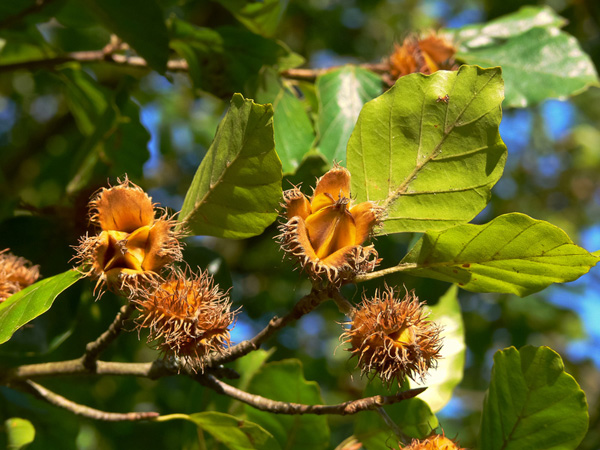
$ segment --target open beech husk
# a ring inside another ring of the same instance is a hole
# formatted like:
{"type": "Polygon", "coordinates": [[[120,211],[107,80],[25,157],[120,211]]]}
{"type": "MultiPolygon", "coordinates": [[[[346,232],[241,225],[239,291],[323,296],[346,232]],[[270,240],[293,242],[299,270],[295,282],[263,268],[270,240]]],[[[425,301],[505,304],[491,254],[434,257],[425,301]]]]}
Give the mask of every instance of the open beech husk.
{"type": "Polygon", "coordinates": [[[341,283],[352,279],[358,274],[372,271],[379,262],[378,254],[372,245],[362,246],[380,220],[381,209],[372,202],[365,202],[354,205],[350,195],[350,171],[337,165],[318,180],[312,196],[308,199],[297,187],[284,192],[283,214],[286,222],[281,225],[279,239],[282,249],[298,261],[301,267],[314,279],[326,279],[332,283],[341,283]]]}
{"type": "Polygon", "coordinates": [[[160,280],[160,275],[164,268],[174,262],[182,259],[180,236],[175,230],[177,221],[167,216],[166,212],[154,206],[150,197],[140,188],[126,178],[118,185],[107,189],[103,188],[89,201],[90,221],[102,230],[98,235],[82,237],[78,246],[76,258],[81,262],[83,270],[90,276],[98,280],[96,287],[101,290],[105,287],[114,292],[130,297],[135,297],[160,280]]]}
{"type": "Polygon", "coordinates": [[[413,439],[410,445],[404,447],[400,447],[400,449],[405,450],[466,450],[461,448],[458,443],[450,439],[443,434],[434,434],[423,440],[413,439]]]}

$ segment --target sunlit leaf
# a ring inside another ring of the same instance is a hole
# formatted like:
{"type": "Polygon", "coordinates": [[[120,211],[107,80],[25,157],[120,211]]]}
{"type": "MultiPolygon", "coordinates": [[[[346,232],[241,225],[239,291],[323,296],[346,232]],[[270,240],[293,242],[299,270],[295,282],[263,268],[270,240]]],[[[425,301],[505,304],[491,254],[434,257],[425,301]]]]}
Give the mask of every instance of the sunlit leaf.
{"type": "Polygon", "coordinates": [[[169,39],[162,9],[155,0],[86,0],[86,4],[90,7],[93,13],[114,33],[126,42],[142,57],[146,60],[151,67],[161,73],[165,73],[169,52],[169,39]]]}
{"type": "Polygon", "coordinates": [[[35,438],[35,428],[29,420],[13,417],[4,421],[4,429],[7,434],[7,450],[18,450],[24,448],[29,444],[33,442],[35,438]]]}
{"type": "Polygon", "coordinates": [[[316,83],[317,94],[319,102],[319,113],[317,121],[318,136],[318,148],[331,164],[334,160],[344,165],[346,157],[346,148],[351,134],[363,105],[381,93],[382,86],[380,77],[369,71],[356,66],[348,65],[338,69],[330,71],[318,77],[316,83]]]}
{"type": "Polygon", "coordinates": [[[186,196],[179,216],[189,231],[194,234],[240,239],[260,234],[277,218],[277,209],[282,193],[281,182],[282,178],[281,163],[275,151],[274,144],[272,117],[273,113],[271,105],[259,105],[236,94],[232,99],[230,108],[220,124],[213,142],[197,171],[186,196]]]}
{"type": "Polygon", "coordinates": [[[442,357],[438,362],[437,368],[428,370],[424,383],[419,384],[411,380],[410,384],[411,388],[427,386],[427,390],[420,394],[419,398],[427,403],[434,413],[442,409],[451,399],[453,390],[462,381],[465,361],[466,348],[464,326],[461,314],[461,310],[457,295],[458,289],[455,284],[441,297],[436,305],[426,308],[432,311],[429,319],[442,327],[443,346],[441,353],[442,357]]]}
{"type": "Polygon", "coordinates": [[[458,44],[459,48],[473,48],[486,46],[507,38],[524,33],[535,27],[550,27],[559,28],[565,25],[568,21],[555,13],[553,9],[547,6],[524,6],[516,12],[506,15],[482,24],[469,25],[456,29],[450,29],[445,31],[450,38],[458,44]]]}
{"type": "Polygon", "coordinates": [[[480,449],[485,450],[525,450],[529,449],[544,450],[571,450],[576,448],[586,434],[589,420],[585,395],[573,377],[565,372],[563,363],[559,355],[548,347],[539,347],[527,346],[518,351],[513,346],[495,354],[490,386],[485,399],[480,434],[480,449]]]}
{"type": "Polygon", "coordinates": [[[288,0],[265,0],[258,2],[243,0],[218,0],[226,8],[243,24],[251,31],[266,37],[271,37],[274,35],[278,25],[287,7],[288,0]]]}
{"type": "Polygon", "coordinates": [[[563,99],[581,92],[590,86],[599,85],[596,70],[590,57],[583,51],[575,38],[555,28],[534,28],[526,32],[488,46],[461,51],[456,57],[470,64],[475,64],[485,67],[502,66],[505,83],[506,97],[505,106],[524,107],[551,98],[563,99]]]}
{"type": "MultiPolygon", "coordinates": [[[[313,381],[305,381],[301,361],[294,359],[289,359],[266,364],[258,371],[251,381],[248,389],[251,393],[260,395],[274,400],[307,404],[323,404],[318,384],[313,381]]],[[[296,415],[274,414],[258,410],[249,406],[244,407],[248,418],[271,432],[282,448],[303,450],[315,450],[329,448],[329,429],[326,417],[308,414],[304,415],[296,415]]]]}
{"type": "Polygon", "coordinates": [[[49,310],[57,296],[77,281],[84,276],[78,270],[70,270],[61,274],[48,278],[42,280],[16,293],[0,304],[0,344],[9,340],[15,331],[35,318],[49,310]]]}
{"type": "Polygon", "coordinates": [[[426,233],[406,256],[398,267],[413,275],[433,278],[456,283],[465,289],[477,292],[503,292],[525,296],[543,289],[551,284],[572,281],[589,271],[599,259],[573,243],[563,230],[547,222],[533,219],[523,214],[512,213],[500,216],[485,225],[466,224],[442,231],[431,231],[426,233]]]}
{"type": "Polygon", "coordinates": [[[202,412],[189,415],[187,419],[197,425],[201,430],[206,432],[213,436],[215,440],[221,443],[231,450],[263,450],[278,450],[281,448],[277,442],[269,432],[259,425],[230,415],[218,412],[202,412]]]}
{"type": "Polygon", "coordinates": [[[392,89],[364,106],[348,145],[348,168],[352,174],[352,194],[357,196],[357,201],[378,201],[385,210],[384,224],[381,234],[414,231],[423,231],[446,228],[472,219],[485,207],[490,197],[490,190],[501,176],[506,158],[506,148],[498,132],[503,94],[503,87],[500,69],[483,69],[473,66],[464,66],[457,72],[439,71],[431,75],[413,74],[400,78],[392,89]]]}

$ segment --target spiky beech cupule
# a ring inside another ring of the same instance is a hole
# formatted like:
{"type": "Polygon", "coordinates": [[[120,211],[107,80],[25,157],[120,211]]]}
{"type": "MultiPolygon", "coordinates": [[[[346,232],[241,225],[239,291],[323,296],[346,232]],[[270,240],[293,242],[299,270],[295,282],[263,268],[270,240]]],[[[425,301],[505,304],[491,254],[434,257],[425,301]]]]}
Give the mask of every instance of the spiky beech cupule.
{"type": "Polygon", "coordinates": [[[0,304],[12,295],[37,281],[40,276],[39,270],[39,266],[33,264],[26,259],[7,252],[10,249],[5,249],[0,252],[0,304]]]}
{"type": "Polygon", "coordinates": [[[359,366],[363,374],[376,374],[389,387],[395,380],[400,386],[407,376],[416,381],[422,381],[429,369],[434,368],[441,357],[441,327],[428,320],[429,313],[423,309],[423,305],[413,292],[409,292],[401,299],[394,289],[386,286],[383,291],[376,291],[374,297],[368,298],[363,295],[363,301],[356,310],[351,321],[344,324],[347,328],[341,336],[342,342],[351,344],[349,350],[353,357],[357,357],[359,366]]]}
{"type": "Polygon", "coordinates": [[[445,39],[442,35],[432,31],[422,38],[416,35],[411,35],[406,38],[401,45],[396,43],[394,51],[388,58],[389,72],[394,80],[398,78],[409,74],[418,72],[426,74],[431,74],[439,70],[457,70],[458,66],[454,60],[454,56],[457,50],[452,43],[445,39]]]}
{"type": "Polygon", "coordinates": [[[81,237],[78,247],[76,258],[82,265],[82,270],[97,281],[96,287],[102,291],[105,286],[111,291],[134,298],[160,280],[163,269],[174,262],[182,260],[182,254],[179,233],[174,230],[178,222],[167,215],[166,211],[155,207],[151,199],[141,188],[129,181],[127,177],[116,186],[99,190],[93,197],[89,204],[90,214],[90,222],[100,228],[99,234],[81,237]]]}
{"type": "Polygon", "coordinates": [[[228,295],[219,288],[208,271],[188,274],[188,271],[175,269],[154,292],[149,292],[134,301],[141,313],[137,321],[139,329],[149,329],[148,341],[166,356],[174,356],[195,370],[204,368],[203,359],[212,352],[221,352],[230,345],[230,330],[235,326],[235,317],[238,311],[231,311],[231,303],[228,295]]]}
{"type": "Polygon", "coordinates": [[[278,238],[282,248],[292,258],[298,261],[301,267],[314,279],[325,279],[334,284],[339,284],[353,279],[356,275],[372,271],[379,262],[378,254],[373,245],[367,246],[362,245],[379,222],[381,217],[381,208],[369,201],[354,205],[350,195],[350,171],[340,166],[336,165],[318,180],[312,196],[308,198],[297,188],[285,191],[283,197],[283,215],[285,223],[281,224],[278,238]]]}

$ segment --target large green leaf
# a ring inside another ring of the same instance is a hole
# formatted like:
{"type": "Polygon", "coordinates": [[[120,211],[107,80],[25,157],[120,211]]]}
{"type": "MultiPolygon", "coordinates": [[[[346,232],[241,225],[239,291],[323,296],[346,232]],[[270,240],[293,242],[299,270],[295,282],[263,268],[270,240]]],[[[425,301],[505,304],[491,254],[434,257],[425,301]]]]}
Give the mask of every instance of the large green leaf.
{"type": "Polygon", "coordinates": [[[146,60],[151,67],[161,73],[165,72],[169,54],[169,38],[162,11],[156,0],[85,0],[87,4],[95,15],[112,31],[126,42],[142,57],[146,60]]]}
{"type": "Polygon", "coordinates": [[[52,305],[57,296],[81,278],[83,277],[82,273],[76,270],[71,270],[40,281],[11,296],[0,305],[0,344],[8,341],[16,330],[48,310],[52,305]]]}
{"type": "Polygon", "coordinates": [[[501,66],[504,74],[506,95],[505,106],[524,107],[551,98],[564,98],[578,93],[593,85],[598,85],[598,77],[592,60],[583,51],[575,38],[555,28],[533,28],[527,32],[487,46],[462,51],[456,56],[469,64],[475,64],[485,67],[501,66]]]}
{"type": "Polygon", "coordinates": [[[189,231],[194,234],[240,239],[258,235],[277,218],[277,206],[282,196],[281,182],[282,178],[281,163],[275,151],[272,119],[273,113],[271,105],[260,105],[237,94],[232,97],[230,108],[218,127],[214,140],[198,169],[187,193],[179,216],[189,231]]]}
{"type": "Polygon", "coordinates": [[[547,222],[533,219],[519,212],[500,216],[485,225],[467,224],[441,231],[430,231],[423,236],[405,257],[397,268],[413,275],[433,278],[456,283],[465,289],[477,292],[503,292],[525,296],[543,289],[551,284],[572,281],[589,271],[599,259],[573,243],[563,230],[547,222]]]}
{"type": "Polygon", "coordinates": [[[251,31],[266,37],[271,37],[274,35],[278,25],[287,7],[288,0],[265,0],[258,2],[243,0],[218,0],[226,8],[243,24],[251,31]]]}
{"type": "Polygon", "coordinates": [[[424,383],[419,384],[411,380],[410,384],[411,388],[416,388],[427,385],[427,390],[420,394],[419,398],[427,403],[434,413],[442,409],[451,399],[453,390],[462,381],[465,361],[466,348],[464,326],[461,314],[461,310],[457,295],[458,288],[455,284],[440,298],[438,303],[431,307],[427,307],[431,312],[429,319],[442,327],[443,348],[441,352],[442,358],[438,363],[437,368],[429,370],[424,383]]]}
{"type": "Polygon", "coordinates": [[[504,39],[524,33],[535,27],[549,27],[560,28],[568,22],[556,13],[552,8],[545,6],[524,6],[516,12],[482,24],[469,25],[456,29],[452,29],[446,30],[447,36],[459,46],[459,49],[467,49],[486,46],[494,43],[499,40],[504,39]]]}
{"type": "Polygon", "coordinates": [[[283,87],[276,98],[273,104],[274,110],[274,133],[276,149],[278,154],[281,159],[284,173],[294,173],[302,161],[306,153],[310,150],[315,138],[314,130],[311,122],[303,104],[289,88],[283,87]]]}
{"type": "Polygon", "coordinates": [[[585,395],[573,377],[565,372],[563,362],[559,355],[548,347],[539,347],[527,346],[518,351],[513,347],[495,353],[490,385],[484,403],[480,434],[480,450],[571,450],[576,448],[586,434],[589,420],[585,395]]]}
{"type": "Polygon", "coordinates": [[[189,415],[186,419],[196,424],[201,430],[206,432],[213,436],[215,440],[222,443],[228,448],[232,450],[278,450],[281,448],[277,442],[269,432],[259,425],[230,415],[218,412],[202,412],[189,415]]]}
{"type": "Polygon", "coordinates": [[[5,420],[4,425],[5,432],[7,433],[7,450],[18,450],[24,448],[29,444],[33,442],[35,438],[35,429],[31,422],[28,420],[16,417],[5,420]]]}
{"type": "MultiPolygon", "coordinates": [[[[274,400],[310,404],[323,404],[319,387],[316,382],[305,380],[301,363],[294,358],[266,364],[262,367],[251,380],[248,391],[274,400]]],[[[304,415],[296,415],[274,414],[258,410],[246,405],[246,414],[250,420],[259,424],[272,433],[282,448],[298,450],[315,450],[329,448],[329,429],[326,417],[308,414],[304,415]]]]}
{"type": "Polygon", "coordinates": [[[351,134],[363,105],[381,93],[382,86],[380,77],[369,71],[350,64],[339,69],[330,71],[318,77],[316,81],[316,86],[319,105],[319,111],[317,126],[319,135],[318,142],[318,148],[326,157],[329,162],[337,161],[344,165],[346,157],[346,148],[351,134]]]}
{"type": "Polygon", "coordinates": [[[379,234],[442,229],[470,220],[482,210],[489,200],[491,188],[501,176],[506,158],[506,148],[499,135],[498,128],[501,118],[503,87],[500,69],[483,69],[473,66],[462,66],[458,72],[439,71],[431,75],[413,74],[400,78],[392,89],[364,106],[348,145],[348,168],[352,174],[352,194],[357,196],[357,201],[377,201],[385,208],[384,225],[379,234]]]}

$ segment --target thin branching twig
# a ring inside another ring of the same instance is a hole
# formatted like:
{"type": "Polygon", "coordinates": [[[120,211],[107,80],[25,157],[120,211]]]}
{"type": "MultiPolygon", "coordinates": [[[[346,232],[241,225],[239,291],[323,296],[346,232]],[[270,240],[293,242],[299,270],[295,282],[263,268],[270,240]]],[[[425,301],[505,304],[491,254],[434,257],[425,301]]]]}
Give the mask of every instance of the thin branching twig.
{"type": "Polygon", "coordinates": [[[160,415],[156,412],[135,412],[121,413],[107,412],[96,409],[77,403],[51,391],[40,385],[30,380],[26,380],[10,385],[20,390],[31,394],[43,401],[81,416],[96,420],[109,421],[131,421],[148,420],[160,415]]]}
{"type": "Polygon", "coordinates": [[[422,388],[413,389],[401,392],[395,395],[385,396],[378,395],[333,405],[311,405],[289,402],[277,401],[243,391],[225,383],[210,374],[200,375],[196,378],[199,382],[221,394],[226,395],[249,405],[257,409],[274,413],[292,415],[309,414],[324,415],[322,414],[343,415],[354,414],[361,411],[372,410],[376,410],[382,406],[392,404],[415,397],[427,389],[426,387],[422,388]]]}

